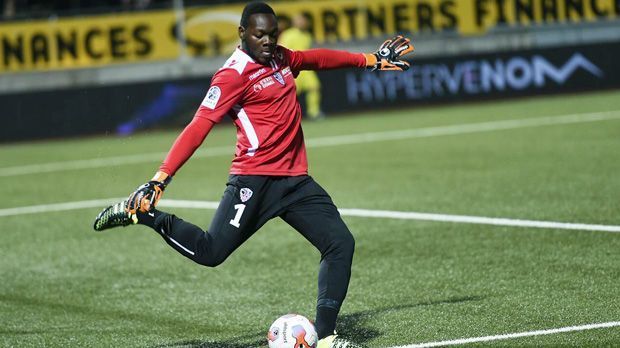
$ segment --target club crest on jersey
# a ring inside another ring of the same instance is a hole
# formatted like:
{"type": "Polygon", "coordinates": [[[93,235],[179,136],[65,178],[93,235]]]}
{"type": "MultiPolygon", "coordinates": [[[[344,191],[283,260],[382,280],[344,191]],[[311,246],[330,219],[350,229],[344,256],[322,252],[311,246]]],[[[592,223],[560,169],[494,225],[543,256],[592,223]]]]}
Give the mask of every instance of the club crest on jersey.
{"type": "Polygon", "coordinates": [[[284,78],[280,72],[278,71],[273,74],[273,76],[276,80],[278,82],[282,85],[285,85],[285,81],[284,78]]]}
{"type": "Polygon", "coordinates": [[[252,196],[253,195],[253,191],[251,189],[247,188],[241,188],[240,193],[240,198],[243,203],[247,202],[252,196]]]}

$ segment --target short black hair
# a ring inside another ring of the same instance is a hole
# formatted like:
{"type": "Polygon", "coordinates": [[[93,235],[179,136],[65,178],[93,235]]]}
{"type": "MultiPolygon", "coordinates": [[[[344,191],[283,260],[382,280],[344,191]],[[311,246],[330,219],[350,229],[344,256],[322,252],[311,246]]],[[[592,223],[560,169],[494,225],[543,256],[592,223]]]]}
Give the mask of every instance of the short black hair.
{"type": "Polygon", "coordinates": [[[246,29],[248,25],[249,17],[254,14],[271,14],[275,16],[274,10],[267,4],[263,2],[252,2],[247,4],[244,9],[241,16],[240,25],[246,29]]]}

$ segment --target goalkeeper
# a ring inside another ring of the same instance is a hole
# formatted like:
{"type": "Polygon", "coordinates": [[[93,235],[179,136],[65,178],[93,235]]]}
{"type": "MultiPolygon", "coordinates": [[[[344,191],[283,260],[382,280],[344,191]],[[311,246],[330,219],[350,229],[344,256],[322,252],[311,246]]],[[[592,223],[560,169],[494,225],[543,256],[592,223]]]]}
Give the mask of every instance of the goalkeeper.
{"type": "Polygon", "coordinates": [[[357,67],[372,70],[406,70],[410,65],[400,58],[414,49],[409,40],[400,36],[384,42],[377,52],[367,54],[321,49],[293,51],[277,45],[278,28],[275,13],[268,4],[253,1],[244,8],[238,30],[240,45],[224,65],[212,78],[210,88],[192,120],[177,138],[154,177],[131,194],[128,199],[104,209],[95,220],[94,229],[100,231],[119,226],[139,224],[152,228],[176,251],[199,264],[214,267],[220,264],[269,220],[276,217],[281,218],[301,234],[319,250],[321,258],[318,280],[318,298],[315,324],[319,338],[318,348],[356,347],[356,345],[335,334],[337,317],[348,290],[354,247],[354,239],[327,192],[309,175],[301,122],[301,112],[296,96],[294,76],[303,70],[320,70],[350,67],[357,67]],[[237,128],[237,144],[228,182],[219,206],[207,231],[155,207],[159,199],[172,178],[202,143],[214,125],[226,116],[231,117],[237,128]]]}

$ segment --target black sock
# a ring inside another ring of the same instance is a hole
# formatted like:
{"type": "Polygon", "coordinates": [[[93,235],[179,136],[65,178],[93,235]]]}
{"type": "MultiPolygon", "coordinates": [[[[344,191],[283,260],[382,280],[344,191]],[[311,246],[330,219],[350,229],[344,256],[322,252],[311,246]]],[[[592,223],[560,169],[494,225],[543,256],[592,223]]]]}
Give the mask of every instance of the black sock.
{"type": "Polygon", "coordinates": [[[156,209],[154,209],[148,213],[144,213],[139,211],[136,214],[136,215],[138,219],[138,224],[141,224],[150,227],[154,229],[156,228],[156,220],[162,221],[160,219],[164,216],[162,215],[167,215],[167,213],[160,211],[156,209]]]}
{"type": "Polygon", "coordinates": [[[339,310],[329,307],[321,306],[317,307],[317,311],[315,325],[319,339],[322,339],[326,337],[334,334],[336,325],[336,321],[338,314],[339,310]]]}

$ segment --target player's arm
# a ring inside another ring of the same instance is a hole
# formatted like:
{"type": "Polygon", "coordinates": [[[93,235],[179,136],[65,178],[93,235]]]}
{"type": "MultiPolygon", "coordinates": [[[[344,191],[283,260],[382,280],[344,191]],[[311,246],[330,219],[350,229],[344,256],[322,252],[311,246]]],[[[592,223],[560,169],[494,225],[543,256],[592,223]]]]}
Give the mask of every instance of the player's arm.
{"type": "Polygon", "coordinates": [[[200,146],[215,124],[219,122],[241,98],[242,86],[239,82],[239,75],[233,70],[221,70],[213,77],[209,91],[191,121],[176,139],[159,169],[151,180],[137,188],[129,197],[127,201],[126,210],[132,213],[137,211],[146,212],[154,208],[174,175],[200,146]]]}
{"type": "Polygon", "coordinates": [[[206,118],[200,117],[200,108],[193,119],[178,136],[158,170],[151,180],[137,188],[129,197],[126,208],[127,211],[134,214],[138,211],[145,212],[149,211],[156,206],[166,187],[171,181],[173,176],[192,155],[203,142],[215,123],[206,118]]]}
{"type": "Polygon", "coordinates": [[[289,58],[291,68],[296,71],[305,70],[324,70],[351,67],[365,67],[371,70],[396,70],[401,71],[409,69],[409,63],[401,59],[405,55],[413,51],[414,49],[413,45],[408,38],[399,35],[391,39],[385,41],[375,53],[353,53],[345,51],[326,49],[315,49],[300,51],[292,51],[284,49],[289,58]]]}

